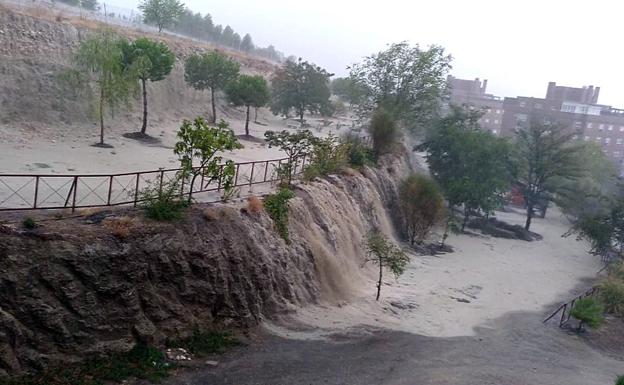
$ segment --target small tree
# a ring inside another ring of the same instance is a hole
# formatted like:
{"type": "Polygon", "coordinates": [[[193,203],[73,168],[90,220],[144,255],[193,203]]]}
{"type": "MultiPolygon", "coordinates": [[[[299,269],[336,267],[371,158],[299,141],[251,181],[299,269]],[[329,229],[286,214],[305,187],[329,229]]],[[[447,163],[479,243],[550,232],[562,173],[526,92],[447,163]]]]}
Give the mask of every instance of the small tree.
{"type": "Polygon", "coordinates": [[[421,244],[428,235],[433,227],[443,219],[444,213],[444,200],[437,184],[430,178],[420,175],[411,175],[403,181],[399,187],[399,205],[403,219],[403,229],[411,244],[421,244]]]}
{"type": "Polygon", "coordinates": [[[620,375],[616,381],[615,385],[624,385],[624,375],[621,376],[620,375]]]}
{"type": "Polygon", "coordinates": [[[281,188],[277,193],[268,195],[264,200],[264,205],[265,209],[274,222],[276,230],[288,245],[291,243],[288,229],[288,214],[289,210],[287,202],[295,196],[291,190],[285,188],[281,188]]]}
{"type": "Polygon", "coordinates": [[[332,75],[320,67],[300,59],[297,61],[288,60],[275,74],[271,81],[272,95],[272,100],[271,109],[274,114],[280,114],[287,116],[293,108],[299,118],[302,127],[304,124],[304,114],[307,110],[311,113],[321,113],[330,109],[331,105],[330,100],[329,79],[332,75]]]}
{"type": "Polygon", "coordinates": [[[211,97],[212,117],[211,122],[216,123],[216,108],[215,91],[224,89],[229,82],[237,77],[239,73],[240,67],[238,63],[222,54],[217,52],[211,52],[201,55],[192,55],[187,58],[185,64],[185,81],[194,88],[198,90],[210,89],[211,97]]]}
{"type": "Polygon", "coordinates": [[[586,297],[576,301],[570,315],[580,321],[576,332],[582,332],[584,329],[584,325],[586,325],[593,329],[597,328],[604,322],[604,310],[602,306],[592,298],[586,297]]]}
{"type": "Polygon", "coordinates": [[[88,74],[89,80],[93,80],[97,85],[99,96],[99,101],[97,109],[100,125],[100,138],[99,145],[104,147],[104,113],[106,106],[112,109],[123,103],[128,102],[135,80],[132,73],[124,68],[122,57],[122,46],[127,42],[110,31],[106,30],[88,38],[81,43],[75,56],[74,61],[79,70],[88,74]]]}
{"type": "Polygon", "coordinates": [[[245,34],[241,42],[240,47],[241,50],[248,53],[253,51],[255,48],[251,35],[248,33],[246,34],[245,34]]]}
{"type": "Polygon", "coordinates": [[[177,23],[180,17],[184,14],[185,8],[184,4],[176,0],[143,0],[138,7],[143,13],[143,19],[146,24],[152,24],[157,26],[160,33],[164,29],[169,27],[177,23]]]}
{"type": "Polygon", "coordinates": [[[203,176],[208,179],[208,183],[215,180],[219,180],[222,187],[227,193],[233,186],[233,181],[235,170],[233,161],[228,160],[221,166],[222,157],[215,155],[220,152],[236,150],[243,147],[238,141],[233,132],[228,128],[228,124],[223,120],[215,127],[211,127],[203,118],[199,117],[192,121],[184,120],[177,134],[179,139],[174,148],[174,153],[179,157],[182,169],[182,179],[191,178],[190,183],[188,200],[191,201],[195,181],[198,176],[203,176]]]}
{"type": "Polygon", "coordinates": [[[317,139],[314,136],[310,130],[302,130],[294,133],[284,130],[280,132],[268,131],[264,132],[266,140],[270,148],[277,147],[286,153],[288,160],[287,165],[281,165],[286,169],[282,170],[286,177],[288,185],[291,185],[294,170],[295,162],[298,162],[300,157],[309,153],[317,139]]]}
{"type": "Polygon", "coordinates": [[[163,80],[169,75],[173,67],[175,61],[175,57],[166,44],[145,38],[140,38],[129,44],[123,44],[122,49],[125,64],[134,72],[137,78],[141,81],[143,100],[143,117],[141,130],[141,134],[145,135],[147,127],[148,108],[146,83],[148,80],[154,82],[163,80]]]}
{"type": "Polygon", "coordinates": [[[317,138],[314,142],[310,156],[310,161],[304,172],[304,180],[310,180],[321,175],[327,175],[338,172],[346,166],[348,162],[348,158],[349,144],[339,142],[338,138],[330,133],[326,138],[317,138]]]}
{"type": "Polygon", "coordinates": [[[373,149],[374,153],[377,158],[384,154],[392,152],[396,145],[400,136],[400,132],[392,115],[383,109],[378,109],[374,114],[371,120],[370,125],[368,130],[371,136],[373,144],[373,149]]]}
{"type": "Polygon", "coordinates": [[[576,179],[582,175],[582,169],[578,163],[579,147],[572,144],[572,133],[564,133],[564,127],[555,123],[542,122],[532,119],[528,126],[521,127],[517,130],[515,147],[517,151],[518,179],[523,186],[523,192],[526,205],[526,216],[525,229],[529,230],[534,213],[534,209],[538,202],[556,191],[551,182],[556,179],[563,180],[576,179]]]}
{"type": "Polygon", "coordinates": [[[366,237],[366,247],[367,251],[366,262],[371,262],[379,266],[379,276],[377,286],[376,300],[379,300],[383,276],[383,271],[384,267],[394,274],[397,278],[402,275],[409,261],[409,257],[402,249],[395,245],[379,232],[375,230],[366,237]]]}
{"type": "Polygon", "coordinates": [[[246,110],[245,133],[248,138],[250,136],[249,131],[250,109],[252,106],[256,108],[263,107],[268,103],[270,95],[267,81],[260,75],[250,76],[252,75],[240,75],[239,77],[229,83],[226,89],[227,96],[230,102],[236,106],[245,106],[246,110]]]}

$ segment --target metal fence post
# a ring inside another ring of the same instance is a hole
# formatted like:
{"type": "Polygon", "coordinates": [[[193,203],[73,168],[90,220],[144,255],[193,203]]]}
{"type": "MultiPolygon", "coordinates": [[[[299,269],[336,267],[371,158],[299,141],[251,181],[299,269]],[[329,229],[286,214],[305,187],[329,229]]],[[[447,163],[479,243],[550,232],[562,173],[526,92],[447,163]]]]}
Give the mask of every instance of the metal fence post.
{"type": "Polygon", "coordinates": [[[269,163],[268,159],[265,163],[265,167],[264,176],[263,182],[266,182],[267,180],[267,176],[269,164],[269,163]]]}
{"type": "Polygon", "coordinates": [[[252,164],[251,172],[250,177],[249,186],[251,187],[253,183],[253,179],[255,164],[256,163],[255,160],[252,164]]]}
{"type": "Polygon", "coordinates": [[[139,186],[140,174],[138,171],[136,174],[136,178],[135,191],[134,198],[133,207],[136,207],[137,205],[138,198],[139,192],[139,186]]]}
{"type": "Polygon", "coordinates": [[[33,208],[36,209],[37,207],[37,203],[39,186],[39,182],[40,176],[37,175],[35,181],[35,186],[34,197],[33,208]]]}
{"type": "Polygon", "coordinates": [[[110,206],[111,202],[112,193],[112,189],[114,176],[112,175],[110,175],[109,180],[109,185],[107,197],[107,205],[110,206]]]}
{"type": "Polygon", "coordinates": [[[74,189],[73,190],[72,209],[72,213],[75,212],[76,206],[77,187],[78,185],[78,176],[74,176],[74,180],[73,185],[74,189]]]}
{"type": "Polygon", "coordinates": [[[163,182],[164,176],[164,168],[160,168],[160,173],[159,190],[159,195],[162,195],[163,182]]]}

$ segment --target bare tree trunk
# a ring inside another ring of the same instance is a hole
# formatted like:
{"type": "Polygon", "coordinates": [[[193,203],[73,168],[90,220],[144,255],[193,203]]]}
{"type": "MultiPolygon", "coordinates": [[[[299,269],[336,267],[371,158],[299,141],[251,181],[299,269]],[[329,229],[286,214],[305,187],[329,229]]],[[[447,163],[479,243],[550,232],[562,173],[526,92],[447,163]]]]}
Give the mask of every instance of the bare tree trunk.
{"type": "Polygon", "coordinates": [[[104,144],[104,116],[103,118],[104,110],[104,90],[105,89],[101,88],[100,99],[99,113],[100,123],[100,144],[104,144]]]}
{"type": "Polygon", "coordinates": [[[147,108],[147,97],[146,84],[146,80],[141,78],[142,82],[143,100],[143,121],[141,131],[142,135],[146,133],[147,123],[148,112],[147,108]]]}
{"type": "Polygon", "coordinates": [[[380,293],[381,289],[382,281],[383,267],[382,262],[383,261],[379,260],[379,278],[377,286],[377,290],[376,301],[378,301],[380,297],[380,293]]]}
{"type": "Polygon", "coordinates": [[[250,110],[250,106],[248,105],[247,104],[246,115],[245,132],[247,137],[249,137],[250,136],[249,131],[250,110]]]}
{"type": "Polygon", "coordinates": [[[212,118],[211,122],[214,123],[216,123],[216,114],[215,97],[215,93],[214,88],[211,88],[211,96],[212,114],[212,118]]]}
{"type": "Polygon", "coordinates": [[[255,107],[255,111],[254,122],[256,123],[258,122],[257,118],[258,120],[258,107],[255,107]]]}
{"type": "Polygon", "coordinates": [[[530,227],[533,214],[533,202],[527,202],[527,216],[525,224],[525,230],[529,231],[530,227]]]}
{"type": "Polygon", "coordinates": [[[304,126],[304,111],[302,108],[299,112],[300,122],[302,129],[304,126]]]}
{"type": "Polygon", "coordinates": [[[461,230],[462,232],[464,231],[468,221],[469,216],[469,212],[467,208],[468,207],[464,207],[464,217],[461,230]]]}

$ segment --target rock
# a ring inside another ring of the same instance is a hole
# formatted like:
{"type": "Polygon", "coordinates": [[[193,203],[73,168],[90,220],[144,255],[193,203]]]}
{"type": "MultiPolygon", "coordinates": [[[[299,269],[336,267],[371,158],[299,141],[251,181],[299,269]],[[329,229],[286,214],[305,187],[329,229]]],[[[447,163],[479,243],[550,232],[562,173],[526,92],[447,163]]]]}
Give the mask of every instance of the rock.
{"type": "Polygon", "coordinates": [[[217,361],[209,360],[205,362],[206,365],[214,367],[218,366],[219,362],[217,361]]]}
{"type": "Polygon", "coordinates": [[[165,355],[168,360],[173,361],[190,361],[193,359],[192,354],[185,349],[181,348],[170,348],[165,350],[165,355]]]}

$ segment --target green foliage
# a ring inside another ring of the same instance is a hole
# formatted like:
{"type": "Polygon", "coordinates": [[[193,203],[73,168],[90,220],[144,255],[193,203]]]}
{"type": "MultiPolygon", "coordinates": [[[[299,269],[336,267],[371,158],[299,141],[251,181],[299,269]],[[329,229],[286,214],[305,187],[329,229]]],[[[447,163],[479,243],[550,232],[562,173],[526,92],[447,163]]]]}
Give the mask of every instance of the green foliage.
{"type": "Polygon", "coordinates": [[[367,145],[367,144],[361,136],[355,133],[347,133],[341,137],[342,142],[347,146],[347,157],[349,165],[356,168],[361,168],[367,165],[374,164],[375,162],[375,158],[374,153],[371,147],[367,145]]]}
{"type": "Polygon", "coordinates": [[[516,151],[517,179],[523,187],[524,198],[527,206],[527,216],[525,228],[529,230],[535,207],[541,199],[548,195],[544,193],[558,193],[556,185],[551,182],[555,180],[577,180],[582,174],[582,168],[578,162],[580,148],[572,143],[572,134],[566,132],[565,128],[557,124],[542,122],[532,119],[528,125],[524,125],[517,129],[515,147],[516,151]]]}
{"type": "Polygon", "coordinates": [[[376,230],[367,235],[365,242],[367,251],[366,262],[371,262],[379,266],[379,278],[377,286],[377,291],[376,300],[379,300],[383,276],[383,269],[386,268],[398,278],[405,270],[409,261],[409,256],[399,247],[395,245],[382,234],[376,230]]]}
{"type": "Polygon", "coordinates": [[[624,375],[621,376],[620,375],[616,381],[615,385],[624,385],[624,375]]]}
{"type": "Polygon", "coordinates": [[[576,301],[573,308],[570,313],[572,317],[573,317],[580,321],[578,331],[583,330],[583,326],[586,324],[593,329],[597,328],[604,322],[604,308],[596,301],[592,298],[586,297],[576,301]]]}
{"type": "Polygon", "coordinates": [[[124,41],[121,46],[124,65],[141,81],[143,93],[143,99],[144,111],[141,133],[145,134],[147,127],[147,96],[146,83],[148,80],[153,82],[165,79],[170,73],[173,67],[175,60],[175,56],[170,50],[166,44],[145,38],[140,38],[131,43],[124,41]]]}
{"type": "Polygon", "coordinates": [[[202,117],[198,117],[194,121],[184,120],[177,134],[179,141],[175,144],[174,153],[179,157],[183,171],[183,178],[190,178],[189,202],[192,198],[192,193],[195,180],[199,175],[207,179],[207,184],[214,180],[219,180],[222,188],[227,192],[233,188],[233,179],[235,175],[234,161],[228,160],[221,166],[222,156],[217,156],[217,153],[243,148],[226,122],[222,120],[216,127],[210,126],[202,117]]]}
{"type": "Polygon", "coordinates": [[[288,201],[295,196],[293,192],[286,188],[282,188],[277,193],[266,196],[264,200],[264,207],[269,216],[271,217],[274,222],[277,232],[289,245],[290,241],[288,227],[288,201]]]}
{"type": "Polygon", "coordinates": [[[373,115],[368,129],[373,143],[373,150],[376,158],[382,155],[393,152],[400,138],[400,131],[392,115],[383,109],[378,109],[373,115]]]}
{"type": "Polygon", "coordinates": [[[334,95],[338,96],[341,100],[353,105],[361,103],[366,95],[367,91],[365,87],[356,80],[350,77],[346,77],[344,78],[339,78],[333,79],[330,85],[331,91],[334,95]]]}
{"type": "Polygon", "coordinates": [[[348,145],[339,142],[337,137],[330,134],[325,138],[315,140],[312,149],[310,156],[310,162],[304,172],[304,179],[310,180],[318,176],[336,173],[343,169],[347,165],[348,145]]]}
{"type": "Polygon", "coordinates": [[[366,91],[366,96],[357,102],[358,112],[361,117],[367,117],[380,107],[385,109],[400,121],[404,126],[413,131],[421,129],[437,117],[439,110],[439,102],[446,91],[446,76],[450,69],[451,55],[446,55],[443,48],[433,45],[426,49],[421,49],[418,45],[410,46],[407,42],[392,44],[386,50],[368,57],[361,63],[355,65],[350,68],[350,78],[366,91]]]}
{"type": "Polygon", "coordinates": [[[74,62],[78,70],[87,76],[82,86],[88,86],[90,81],[94,82],[97,86],[99,96],[98,113],[100,121],[100,144],[104,144],[104,110],[106,106],[111,109],[129,101],[129,97],[136,88],[136,78],[134,73],[124,66],[122,47],[127,44],[126,40],[118,36],[109,30],[95,34],[82,41],[74,58],[74,62]]]}
{"type": "Polygon", "coordinates": [[[271,81],[272,97],[271,109],[274,114],[280,114],[287,116],[293,108],[302,125],[305,123],[303,117],[306,110],[312,113],[323,113],[328,111],[331,107],[330,100],[329,79],[332,75],[322,68],[299,59],[297,62],[288,60],[281,68],[277,70],[271,81]]]}
{"type": "Polygon", "coordinates": [[[240,66],[237,62],[218,52],[210,52],[200,55],[194,54],[189,56],[185,62],[185,80],[189,85],[198,90],[210,89],[211,93],[212,118],[211,123],[216,123],[216,114],[215,91],[224,89],[228,83],[237,77],[239,73],[240,66]]]}
{"type": "Polygon", "coordinates": [[[229,83],[225,89],[229,101],[236,106],[246,106],[246,118],[245,127],[246,135],[249,136],[250,107],[260,108],[264,106],[269,102],[270,96],[268,84],[264,77],[260,75],[240,75],[229,83]]]}
{"type": "Polygon", "coordinates": [[[612,276],[601,282],[599,286],[600,289],[599,294],[600,301],[604,304],[606,312],[616,315],[616,316],[624,318],[624,280],[615,276],[612,276]]]}
{"type": "Polygon", "coordinates": [[[488,213],[495,209],[502,199],[503,194],[508,191],[511,180],[511,147],[507,141],[479,129],[478,120],[481,115],[479,112],[465,110],[458,107],[453,107],[450,114],[438,120],[435,126],[427,133],[425,141],[418,149],[427,151],[426,158],[432,175],[442,189],[451,208],[460,205],[464,205],[464,222],[462,228],[466,224],[470,212],[478,210],[488,213]]]}
{"type": "Polygon", "coordinates": [[[422,243],[435,225],[441,222],[444,216],[444,201],[439,188],[436,182],[430,178],[420,175],[412,175],[402,181],[399,187],[399,205],[403,221],[403,230],[412,245],[422,243]]]}
{"type": "Polygon", "coordinates": [[[35,220],[31,217],[26,217],[22,222],[22,226],[26,229],[31,230],[37,227],[37,224],[35,220]]]}
{"type": "Polygon", "coordinates": [[[121,382],[130,378],[143,379],[152,382],[157,382],[168,376],[168,372],[176,366],[166,362],[164,354],[154,347],[139,344],[126,353],[118,353],[105,357],[91,358],[79,365],[50,368],[43,372],[37,374],[6,380],[0,379],[0,384],[5,385],[99,385],[110,382],[121,382]]]}
{"type": "Polygon", "coordinates": [[[277,147],[286,153],[288,160],[286,165],[280,166],[280,170],[287,178],[287,184],[290,185],[292,180],[295,162],[298,162],[299,158],[304,155],[309,154],[313,146],[317,140],[310,130],[302,130],[292,133],[285,130],[280,132],[268,131],[265,132],[265,137],[269,148],[277,147]]]}
{"type": "Polygon", "coordinates": [[[172,348],[184,348],[196,356],[203,356],[211,354],[220,354],[230,347],[238,346],[240,343],[230,332],[220,332],[216,331],[205,332],[195,329],[190,337],[177,341],[169,342],[167,345],[172,348]]]}
{"type": "Polygon", "coordinates": [[[185,209],[189,206],[188,201],[181,198],[181,188],[179,179],[165,183],[150,186],[142,190],[139,195],[140,199],[143,203],[141,205],[147,217],[159,221],[170,221],[182,219],[185,209]]]}
{"type": "Polygon", "coordinates": [[[145,23],[155,25],[157,26],[160,33],[164,29],[169,27],[177,23],[184,12],[184,4],[177,0],[142,0],[138,7],[143,13],[143,18],[145,23]]]}

